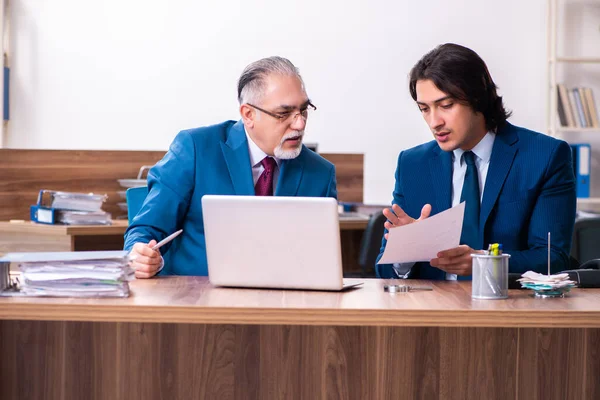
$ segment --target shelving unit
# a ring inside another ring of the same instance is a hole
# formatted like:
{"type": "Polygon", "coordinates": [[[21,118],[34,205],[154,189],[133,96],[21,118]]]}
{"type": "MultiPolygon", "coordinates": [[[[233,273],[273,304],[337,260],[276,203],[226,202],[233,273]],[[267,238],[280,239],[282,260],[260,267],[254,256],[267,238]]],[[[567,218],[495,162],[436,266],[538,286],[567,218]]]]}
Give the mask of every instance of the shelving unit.
{"type": "Polygon", "coordinates": [[[600,205],[600,198],[578,198],[577,201],[578,205],[600,205]]]}
{"type": "MultiPolygon", "coordinates": [[[[569,135],[578,135],[578,141],[581,137],[581,134],[600,135],[600,128],[592,127],[564,127],[560,125],[558,115],[558,97],[557,88],[559,83],[557,67],[562,64],[574,65],[575,64],[597,64],[600,73],[600,56],[566,56],[559,54],[558,37],[558,19],[560,14],[559,3],[560,0],[548,0],[548,15],[547,28],[548,46],[547,50],[548,56],[548,66],[549,94],[547,104],[547,134],[551,136],[559,136],[564,140],[569,141],[569,135]]],[[[577,201],[578,206],[585,206],[600,207],[600,198],[578,198],[577,201]]],[[[596,107],[600,98],[600,93],[595,93],[596,97],[596,107]]],[[[574,0],[562,0],[566,3],[574,0]]]]}

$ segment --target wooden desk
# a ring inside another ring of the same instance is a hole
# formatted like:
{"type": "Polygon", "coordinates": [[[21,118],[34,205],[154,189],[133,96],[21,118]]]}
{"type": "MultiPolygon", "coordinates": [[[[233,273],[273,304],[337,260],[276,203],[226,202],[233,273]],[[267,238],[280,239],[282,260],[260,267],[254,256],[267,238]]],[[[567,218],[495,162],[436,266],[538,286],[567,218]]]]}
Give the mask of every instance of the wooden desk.
{"type": "MultiPolygon", "coordinates": [[[[29,221],[21,222],[14,222],[0,221],[0,253],[15,252],[44,251],[80,251],[103,250],[118,250],[123,248],[124,244],[123,236],[128,225],[127,220],[115,220],[111,226],[75,226],[38,224],[29,221]]],[[[357,262],[362,234],[368,222],[366,219],[354,218],[356,219],[344,219],[340,221],[342,256],[345,272],[358,273],[361,269],[357,262]]]]}
{"type": "Polygon", "coordinates": [[[125,220],[115,220],[112,225],[89,225],[79,226],[38,224],[30,221],[14,222],[0,221],[0,252],[57,251],[117,250],[124,248],[123,235],[129,223],[125,220]]]}
{"type": "Polygon", "coordinates": [[[574,290],[566,299],[534,300],[527,291],[511,291],[509,300],[470,300],[470,282],[434,282],[434,292],[383,293],[381,280],[366,280],[363,288],[343,293],[213,288],[203,277],[171,277],[132,282],[132,298],[103,300],[0,298],[0,398],[5,399],[131,399],[286,399],[290,398],[395,399],[403,398],[446,399],[600,399],[600,290],[574,290]]]}

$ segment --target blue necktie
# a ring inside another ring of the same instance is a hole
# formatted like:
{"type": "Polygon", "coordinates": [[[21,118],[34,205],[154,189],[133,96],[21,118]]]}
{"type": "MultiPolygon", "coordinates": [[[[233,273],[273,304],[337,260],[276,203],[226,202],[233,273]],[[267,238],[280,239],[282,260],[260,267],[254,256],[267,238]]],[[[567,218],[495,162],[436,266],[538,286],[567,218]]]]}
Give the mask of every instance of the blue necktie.
{"type": "Polygon", "coordinates": [[[460,242],[460,244],[465,244],[476,250],[480,250],[483,244],[480,244],[479,229],[480,199],[479,182],[477,168],[475,164],[474,155],[473,151],[467,151],[462,154],[467,166],[460,202],[466,201],[464,218],[460,242]]]}

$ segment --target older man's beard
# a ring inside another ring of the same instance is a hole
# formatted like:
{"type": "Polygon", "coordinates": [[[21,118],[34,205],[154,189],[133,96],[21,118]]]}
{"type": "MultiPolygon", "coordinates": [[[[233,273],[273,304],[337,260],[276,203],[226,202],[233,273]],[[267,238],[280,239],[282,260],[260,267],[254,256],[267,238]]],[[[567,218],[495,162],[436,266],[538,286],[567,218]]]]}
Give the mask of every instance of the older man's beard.
{"type": "Polygon", "coordinates": [[[302,148],[302,139],[305,131],[294,131],[284,135],[279,144],[274,150],[274,154],[276,158],[283,159],[293,159],[299,156],[301,152],[302,148]],[[300,138],[299,142],[296,148],[289,150],[284,150],[283,147],[284,142],[289,139],[293,139],[295,138],[300,138]]]}

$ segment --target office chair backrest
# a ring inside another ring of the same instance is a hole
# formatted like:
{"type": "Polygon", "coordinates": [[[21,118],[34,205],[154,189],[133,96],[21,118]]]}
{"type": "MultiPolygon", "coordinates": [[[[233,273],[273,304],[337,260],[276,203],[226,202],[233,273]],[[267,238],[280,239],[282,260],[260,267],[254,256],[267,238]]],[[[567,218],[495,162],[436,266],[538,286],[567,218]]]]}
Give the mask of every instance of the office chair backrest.
{"type": "Polygon", "coordinates": [[[128,214],[128,220],[130,224],[141,208],[146,197],[148,192],[147,185],[142,187],[136,187],[127,189],[126,193],[126,197],[128,214]]]}
{"type": "Polygon", "coordinates": [[[600,259],[600,218],[586,218],[576,220],[574,227],[571,255],[582,264],[590,260],[596,259],[600,259]]]}
{"type": "Polygon", "coordinates": [[[377,257],[379,255],[384,229],[384,225],[386,218],[381,211],[379,211],[371,216],[363,235],[360,247],[359,258],[358,262],[362,269],[363,277],[375,276],[375,271],[374,269],[377,257]]]}

